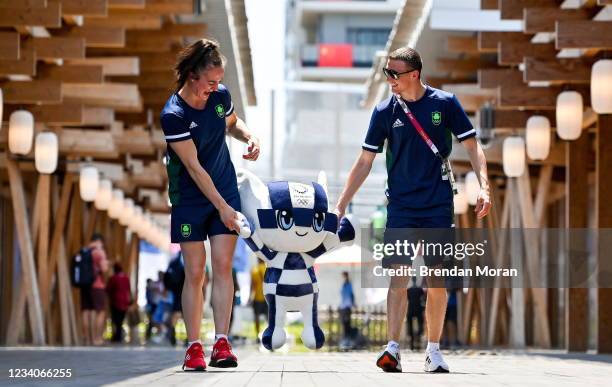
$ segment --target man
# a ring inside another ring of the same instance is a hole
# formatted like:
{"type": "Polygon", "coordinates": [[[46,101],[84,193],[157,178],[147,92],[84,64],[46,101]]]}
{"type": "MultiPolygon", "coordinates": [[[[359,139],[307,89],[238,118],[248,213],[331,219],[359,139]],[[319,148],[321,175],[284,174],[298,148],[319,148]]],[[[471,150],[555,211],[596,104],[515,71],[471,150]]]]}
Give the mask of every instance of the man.
{"type": "Polygon", "coordinates": [[[355,305],[353,289],[352,284],[349,277],[349,273],[346,271],[342,272],[343,281],[340,293],[341,293],[341,301],[339,306],[339,310],[343,328],[343,334],[345,339],[347,340],[351,338],[351,313],[352,309],[355,305]]]}
{"type": "Polygon", "coordinates": [[[104,248],[104,239],[102,235],[97,233],[92,236],[91,243],[86,247],[91,253],[94,271],[94,280],[92,286],[81,288],[81,297],[82,325],[85,344],[103,345],[103,335],[106,319],[105,313],[106,309],[106,297],[105,282],[103,274],[108,271],[109,265],[104,248]]]}
{"type": "Polygon", "coordinates": [[[128,276],[123,271],[122,265],[117,261],[113,266],[113,271],[114,273],[109,280],[106,287],[110,302],[111,315],[111,319],[113,327],[113,332],[111,342],[123,343],[123,323],[128,309],[132,302],[130,281],[128,276]]]}
{"type": "MultiPolygon", "coordinates": [[[[451,152],[451,133],[466,148],[471,164],[479,179],[481,187],[475,211],[479,219],[486,216],[491,206],[485,156],[475,137],[476,133],[455,95],[425,85],[421,80],[422,61],[419,54],[412,48],[404,47],[393,52],[389,55],[384,72],[393,95],[382,102],[374,109],[361,154],[352,168],[345,186],[338,200],[335,213],[342,217],[348,204],[369,173],[376,154],[382,152],[383,146],[387,141],[388,197],[388,211],[387,230],[405,228],[435,228],[444,229],[454,227],[453,216],[453,195],[449,175],[443,172],[444,160],[451,152]],[[425,140],[427,136],[434,145],[433,149],[425,140]],[[417,120],[417,127],[413,123],[410,114],[417,120]],[[419,125],[426,136],[418,133],[419,125]],[[439,152],[434,154],[435,146],[439,152]]],[[[399,343],[401,329],[407,310],[406,290],[408,283],[408,277],[392,277],[388,292],[387,303],[389,344],[377,359],[377,365],[386,372],[401,372],[399,343]]],[[[425,372],[449,372],[449,368],[443,359],[439,346],[446,306],[446,289],[442,285],[429,288],[426,309],[428,345],[426,351],[425,372]]],[[[424,262],[429,266],[439,266],[441,262],[424,262]]]]}

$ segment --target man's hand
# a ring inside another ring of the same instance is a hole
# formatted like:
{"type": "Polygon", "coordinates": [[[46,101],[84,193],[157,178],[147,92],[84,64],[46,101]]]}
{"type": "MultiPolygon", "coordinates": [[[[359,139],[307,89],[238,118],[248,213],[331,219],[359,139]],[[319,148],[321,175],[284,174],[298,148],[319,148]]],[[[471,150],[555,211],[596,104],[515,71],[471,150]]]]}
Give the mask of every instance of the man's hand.
{"type": "Polygon", "coordinates": [[[244,155],[243,154],[243,159],[254,161],[256,161],[258,158],[260,150],[260,147],[258,138],[253,136],[249,139],[247,144],[248,146],[248,153],[244,155]]]}
{"type": "Polygon", "coordinates": [[[477,218],[480,219],[484,218],[489,212],[492,205],[490,198],[489,190],[481,188],[474,211],[477,215],[477,218]]]}

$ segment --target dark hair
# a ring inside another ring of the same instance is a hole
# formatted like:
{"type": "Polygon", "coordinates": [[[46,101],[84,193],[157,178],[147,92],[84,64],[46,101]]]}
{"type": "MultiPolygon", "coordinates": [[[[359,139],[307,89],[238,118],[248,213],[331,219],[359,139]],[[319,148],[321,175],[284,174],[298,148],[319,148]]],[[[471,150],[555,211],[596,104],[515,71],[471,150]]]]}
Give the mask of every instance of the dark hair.
{"type": "Polygon", "coordinates": [[[114,273],[118,273],[123,271],[123,267],[122,267],[121,263],[117,262],[115,262],[113,266],[113,269],[114,273]]]}
{"type": "Polygon", "coordinates": [[[95,233],[92,235],[91,242],[100,241],[104,244],[105,244],[105,241],[103,235],[99,233],[95,233]]]}
{"type": "Polygon", "coordinates": [[[348,271],[344,271],[343,270],[342,275],[348,278],[349,276],[349,275],[348,271]]]}
{"type": "Polygon", "coordinates": [[[419,79],[421,75],[422,65],[422,60],[420,55],[417,51],[410,47],[406,46],[407,47],[402,47],[395,50],[389,54],[388,59],[393,60],[399,60],[405,62],[412,69],[419,71],[419,79]]]}
{"type": "Polygon", "coordinates": [[[190,73],[198,74],[201,71],[213,67],[223,67],[227,59],[219,52],[219,44],[215,40],[209,39],[199,39],[185,48],[179,53],[176,64],[174,69],[176,73],[177,81],[177,91],[182,88],[187,80],[190,73]]]}

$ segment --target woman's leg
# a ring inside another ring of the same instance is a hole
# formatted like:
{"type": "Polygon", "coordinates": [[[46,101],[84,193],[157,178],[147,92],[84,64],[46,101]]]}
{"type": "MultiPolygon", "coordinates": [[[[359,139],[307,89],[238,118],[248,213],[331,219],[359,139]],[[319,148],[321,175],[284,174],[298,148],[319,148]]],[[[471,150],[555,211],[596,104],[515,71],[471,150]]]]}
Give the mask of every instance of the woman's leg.
{"type": "Polygon", "coordinates": [[[200,330],[203,307],[203,299],[202,288],[204,280],[204,275],[206,256],[205,250],[203,242],[199,241],[197,242],[185,242],[181,243],[181,250],[184,257],[185,275],[185,280],[182,293],[182,306],[188,341],[194,341],[200,339],[200,330]]]}
{"type": "Polygon", "coordinates": [[[212,291],[211,297],[215,327],[215,333],[227,335],[229,331],[230,315],[232,310],[234,293],[234,286],[232,276],[232,261],[237,239],[237,235],[225,234],[210,236],[211,252],[212,276],[212,291]]]}

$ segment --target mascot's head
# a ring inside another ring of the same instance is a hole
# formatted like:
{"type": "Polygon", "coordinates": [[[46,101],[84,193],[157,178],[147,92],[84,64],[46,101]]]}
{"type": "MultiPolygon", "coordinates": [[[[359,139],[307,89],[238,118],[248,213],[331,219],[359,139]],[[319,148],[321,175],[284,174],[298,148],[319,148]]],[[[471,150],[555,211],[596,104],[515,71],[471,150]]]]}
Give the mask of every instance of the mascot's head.
{"type": "Polygon", "coordinates": [[[241,198],[242,211],[250,222],[254,224],[263,243],[273,250],[283,252],[308,252],[318,247],[323,241],[327,232],[335,233],[337,228],[337,215],[328,212],[328,200],[325,185],[317,183],[305,184],[284,181],[268,183],[266,187],[256,176],[247,171],[241,170],[238,174],[239,189],[241,198]]]}

